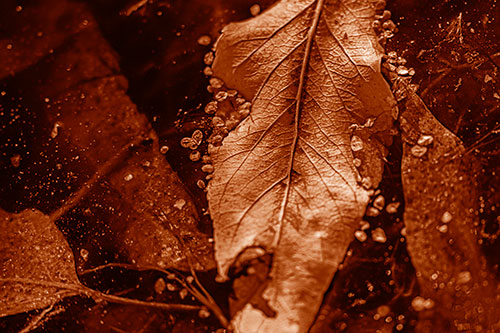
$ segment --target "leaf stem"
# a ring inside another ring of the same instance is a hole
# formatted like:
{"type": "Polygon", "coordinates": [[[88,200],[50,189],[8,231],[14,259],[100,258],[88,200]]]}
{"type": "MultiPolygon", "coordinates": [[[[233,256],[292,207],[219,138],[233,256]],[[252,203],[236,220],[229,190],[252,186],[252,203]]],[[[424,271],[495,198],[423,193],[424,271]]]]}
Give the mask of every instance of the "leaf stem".
{"type": "Polygon", "coordinates": [[[92,177],[79,188],[69,199],[65,201],[63,205],[50,214],[50,219],[53,223],[66,214],[79,204],[81,200],[85,198],[91,190],[101,179],[103,177],[110,173],[126,156],[129,149],[139,144],[146,139],[143,137],[138,137],[125,145],[112,157],[99,167],[92,177]]]}
{"type": "Polygon", "coordinates": [[[96,302],[105,301],[119,304],[141,306],[161,309],[165,310],[190,311],[203,309],[201,306],[184,304],[170,304],[158,302],[152,302],[144,301],[122,297],[103,293],[78,284],[73,284],[49,281],[40,281],[22,278],[0,278],[0,282],[14,282],[24,284],[29,284],[47,287],[55,287],[61,289],[74,291],[76,295],[82,295],[91,298],[96,302]]]}

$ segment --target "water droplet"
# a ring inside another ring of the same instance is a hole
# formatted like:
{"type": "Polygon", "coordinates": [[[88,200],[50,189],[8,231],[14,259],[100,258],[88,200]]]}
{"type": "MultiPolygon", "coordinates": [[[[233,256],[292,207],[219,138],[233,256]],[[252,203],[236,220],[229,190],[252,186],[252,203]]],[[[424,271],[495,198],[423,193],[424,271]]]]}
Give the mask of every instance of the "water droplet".
{"type": "Polygon", "coordinates": [[[215,127],[221,127],[225,126],[225,123],[223,119],[219,117],[216,116],[212,118],[212,125],[215,127]]]}
{"type": "Polygon", "coordinates": [[[209,66],[213,63],[214,59],[214,54],[213,52],[209,52],[204,55],[204,63],[209,66]]]}
{"type": "Polygon", "coordinates": [[[363,141],[358,136],[354,135],[351,139],[351,147],[352,151],[359,151],[363,149],[363,141]]]}
{"type": "Polygon", "coordinates": [[[419,145],[416,145],[411,148],[411,154],[416,157],[420,157],[424,156],[427,151],[427,148],[419,145]]]}
{"type": "Polygon", "coordinates": [[[131,174],[127,174],[124,178],[124,180],[128,182],[129,180],[130,182],[133,178],[133,175],[131,174]]]}
{"type": "Polygon", "coordinates": [[[449,212],[447,211],[443,213],[441,217],[441,222],[443,223],[447,223],[451,222],[451,221],[453,218],[452,214],[449,212]]]}
{"type": "Polygon", "coordinates": [[[423,146],[428,146],[432,144],[433,142],[433,136],[429,135],[421,135],[418,140],[417,143],[418,145],[423,146]]]}
{"type": "Polygon", "coordinates": [[[261,9],[259,4],[255,4],[250,7],[250,12],[252,16],[256,16],[260,13],[261,9]]]}
{"type": "Polygon", "coordinates": [[[219,89],[223,87],[224,83],[223,81],[217,78],[213,77],[209,80],[209,82],[211,87],[216,88],[214,89],[219,89]]]}
{"type": "Polygon", "coordinates": [[[52,139],[56,138],[57,137],[59,132],[59,128],[62,127],[62,124],[58,122],[55,123],[50,135],[52,139]]]}
{"type": "Polygon", "coordinates": [[[210,312],[207,308],[203,307],[199,310],[198,315],[201,318],[206,318],[210,317],[210,312]]]}
{"type": "Polygon", "coordinates": [[[361,230],[356,230],[354,234],[355,238],[359,241],[362,242],[366,241],[368,237],[367,236],[365,232],[361,230]]]}
{"type": "Polygon", "coordinates": [[[361,183],[362,187],[366,190],[370,190],[372,187],[373,183],[371,178],[369,177],[364,177],[363,179],[362,177],[361,183]]]}
{"type": "Polygon", "coordinates": [[[442,233],[446,233],[448,231],[448,227],[445,223],[444,225],[442,225],[438,227],[438,231],[442,233]]]}
{"type": "Polygon", "coordinates": [[[219,91],[215,96],[215,100],[218,102],[222,102],[228,98],[228,93],[225,91],[219,91]]]}
{"type": "Polygon", "coordinates": [[[19,167],[20,166],[21,156],[18,154],[13,155],[10,159],[11,161],[11,165],[15,168],[19,167]]]}
{"type": "Polygon", "coordinates": [[[202,158],[202,163],[207,164],[211,162],[211,159],[209,155],[203,155],[202,158]]]}
{"type": "Polygon", "coordinates": [[[385,243],[387,240],[386,234],[385,234],[384,230],[380,228],[377,228],[372,231],[372,239],[376,242],[381,243],[385,243]]]}
{"type": "Polygon", "coordinates": [[[370,228],[370,223],[366,221],[362,220],[361,222],[360,220],[360,229],[362,230],[366,230],[370,228]]]}
{"type": "Polygon", "coordinates": [[[384,11],[381,18],[384,21],[389,20],[391,17],[391,12],[388,10],[384,10],[384,11]]]}
{"type": "Polygon", "coordinates": [[[201,153],[197,150],[193,150],[190,154],[189,157],[191,161],[195,162],[199,161],[201,157],[201,153]]]}
{"type": "Polygon", "coordinates": [[[419,296],[417,296],[412,300],[411,304],[414,310],[418,312],[425,310],[425,301],[426,301],[423,297],[419,296]]]}
{"type": "Polygon", "coordinates": [[[205,108],[205,113],[209,114],[213,114],[217,111],[218,107],[217,108],[217,103],[216,101],[212,101],[208,103],[205,108]]]}
{"type": "Polygon", "coordinates": [[[190,147],[193,143],[193,142],[192,138],[188,137],[185,137],[181,139],[180,144],[183,148],[190,148],[190,147]]]}
{"type": "Polygon", "coordinates": [[[365,215],[369,217],[374,217],[379,215],[380,213],[380,212],[377,208],[373,207],[368,207],[366,211],[365,215]]]}
{"type": "Polygon", "coordinates": [[[186,297],[188,294],[188,292],[186,288],[182,288],[179,292],[179,297],[182,299],[186,298],[186,297]]]}
{"type": "Polygon", "coordinates": [[[386,207],[386,212],[390,214],[398,213],[397,212],[397,211],[400,205],[400,202],[391,202],[393,203],[389,203],[386,207]]]}
{"type": "Polygon", "coordinates": [[[404,66],[407,62],[407,60],[405,58],[401,57],[398,56],[396,60],[396,64],[399,65],[404,66]]]}
{"type": "Polygon", "coordinates": [[[211,37],[207,35],[203,35],[198,38],[197,43],[203,46],[208,46],[211,42],[211,37]]]}
{"type": "Polygon", "coordinates": [[[353,158],[353,163],[355,167],[359,168],[360,167],[362,163],[361,159],[357,158],[355,158],[354,160],[353,158]]]}
{"type": "Polygon", "coordinates": [[[382,195],[378,195],[373,202],[373,206],[378,209],[381,210],[384,208],[385,204],[385,199],[382,195]]]}
{"type": "Polygon", "coordinates": [[[166,286],[167,289],[172,292],[176,290],[177,289],[175,285],[171,283],[167,283],[166,286]]]}
{"type": "Polygon", "coordinates": [[[160,148],[160,152],[161,154],[165,154],[169,151],[169,147],[165,145],[160,148]]]}
{"type": "Polygon", "coordinates": [[[183,199],[178,199],[174,204],[173,206],[178,209],[181,210],[184,206],[186,203],[187,202],[183,199]]]}
{"type": "Polygon", "coordinates": [[[163,278],[158,278],[155,283],[154,285],[154,289],[157,294],[162,294],[166,287],[166,284],[163,278]]]}
{"type": "Polygon", "coordinates": [[[377,313],[382,317],[386,317],[390,312],[391,311],[389,306],[385,305],[382,305],[377,308],[377,313]]]}
{"type": "Polygon", "coordinates": [[[391,20],[386,20],[382,25],[383,29],[386,29],[392,32],[396,32],[396,28],[397,28],[395,23],[391,20]]]}
{"type": "Polygon", "coordinates": [[[201,189],[205,189],[206,187],[206,185],[204,181],[200,179],[201,180],[198,180],[196,184],[197,184],[197,186],[201,189]]]}
{"type": "Polygon", "coordinates": [[[213,165],[209,164],[206,164],[202,166],[201,170],[206,173],[212,173],[214,172],[214,168],[213,165]]]}
{"type": "Polygon", "coordinates": [[[403,66],[398,66],[396,70],[396,72],[398,75],[405,76],[409,74],[409,72],[407,68],[403,66]]]}
{"type": "Polygon", "coordinates": [[[203,132],[200,130],[195,130],[192,135],[192,139],[197,146],[200,145],[203,139],[203,132]]]}
{"type": "Polygon", "coordinates": [[[211,76],[213,75],[213,71],[211,67],[210,66],[206,66],[203,71],[203,74],[207,76],[211,76]]]}
{"type": "Polygon", "coordinates": [[[229,90],[227,91],[228,97],[233,98],[236,96],[237,96],[238,92],[237,90],[231,89],[233,90],[229,90]]]}
{"type": "Polygon", "coordinates": [[[88,260],[89,252],[89,251],[84,248],[83,247],[80,251],[80,255],[83,260],[83,261],[87,261],[88,260]]]}

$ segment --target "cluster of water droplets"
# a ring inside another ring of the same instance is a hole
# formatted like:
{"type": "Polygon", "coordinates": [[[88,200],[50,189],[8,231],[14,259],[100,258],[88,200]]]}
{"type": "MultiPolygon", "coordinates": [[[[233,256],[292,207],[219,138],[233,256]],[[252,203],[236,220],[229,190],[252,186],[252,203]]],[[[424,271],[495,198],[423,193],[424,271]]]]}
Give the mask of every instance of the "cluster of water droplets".
{"type": "MultiPolygon", "coordinates": [[[[209,155],[200,153],[200,147],[205,140],[207,144],[207,151],[209,152],[221,145],[224,138],[228,135],[230,131],[237,127],[239,123],[245,119],[250,113],[251,103],[246,100],[237,90],[227,88],[222,80],[214,76],[211,66],[215,58],[215,54],[211,51],[206,53],[203,59],[205,66],[203,73],[209,77],[209,84],[206,89],[212,94],[212,100],[204,107],[204,111],[210,119],[210,133],[206,138],[200,129],[196,129],[189,138],[188,136],[181,139],[180,144],[183,148],[190,149],[191,151],[189,156],[191,161],[196,162],[201,161],[203,164],[201,170],[207,174],[205,180],[211,180],[214,169],[209,155]]],[[[206,190],[206,185],[204,180],[201,179],[196,183],[199,188],[206,190]]],[[[206,45],[207,38],[201,37],[198,42],[203,45],[206,45]]],[[[169,150],[167,146],[164,153],[169,150]]]]}

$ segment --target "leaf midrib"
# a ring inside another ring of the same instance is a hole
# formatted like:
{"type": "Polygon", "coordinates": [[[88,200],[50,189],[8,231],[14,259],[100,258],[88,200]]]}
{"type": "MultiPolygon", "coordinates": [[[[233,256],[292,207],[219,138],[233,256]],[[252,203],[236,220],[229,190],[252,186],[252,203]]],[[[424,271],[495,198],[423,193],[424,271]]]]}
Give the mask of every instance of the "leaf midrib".
{"type": "Polygon", "coordinates": [[[307,35],[306,44],[299,79],[299,83],[295,100],[294,137],[290,149],[290,154],[287,171],[286,180],[286,186],[278,217],[278,230],[275,231],[272,247],[273,248],[277,247],[281,237],[288,199],[291,189],[293,170],[293,166],[299,137],[302,96],[304,92],[304,86],[306,79],[307,69],[309,65],[309,60],[314,39],[317,29],[325,0],[318,0],[316,6],[312,22],[307,35]]]}

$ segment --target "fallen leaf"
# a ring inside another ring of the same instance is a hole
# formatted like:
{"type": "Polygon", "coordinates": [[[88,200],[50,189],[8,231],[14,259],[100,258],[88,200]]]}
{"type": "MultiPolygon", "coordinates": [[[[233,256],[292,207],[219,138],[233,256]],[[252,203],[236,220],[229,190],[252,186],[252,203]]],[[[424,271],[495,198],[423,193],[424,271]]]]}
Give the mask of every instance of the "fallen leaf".
{"type": "Polygon", "coordinates": [[[420,310],[417,304],[413,307],[421,311],[417,331],[453,331],[476,330],[495,331],[500,328],[499,286],[488,267],[479,245],[476,228],[478,224],[479,194],[477,176],[481,171],[481,166],[472,154],[467,154],[463,143],[434,117],[417,95],[408,89],[401,116],[401,126],[403,143],[402,178],[405,200],[404,222],[406,227],[407,248],[416,271],[422,297],[432,301],[433,306],[420,310]]]}
{"type": "Polygon", "coordinates": [[[380,74],[380,60],[382,52],[372,27],[375,11],[381,9],[377,1],[290,1],[280,2],[261,15],[246,21],[228,25],[217,42],[213,71],[229,88],[238,90],[252,105],[250,116],[225,138],[221,146],[210,149],[216,173],[208,188],[209,209],[214,222],[216,259],[220,276],[224,279],[236,258],[248,248],[260,247],[273,255],[271,280],[262,295],[277,314],[276,318],[268,318],[249,304],[234,318],[233,323],[239,331],[306,331],[312,322],[327,288],[352,239],[373,189],[381,179],[385,146],[391,142],[390,132],[395,114],[395,102],[388,86],[380,74]]]}
{"type": "Polygon", "coordinates": [[[89,27],[96,22],[89,20],[91,16],[85,5],[77,2],[62,2],[58,0],[49,0],[27,4],[12,0],[5,0],[0,3],[0,13],[10,13],[2,16],[0,24],[0,30],[3,34],[0,38],[0,59],[2,59],[2,66],[0,66],[0,79],[13,75],[34,64],[62,44],[71,35],[89,27]],[[46,8],[52,9],[48,12],[46,8]]]}
{"type": "MultiPolygon", "coordinates": [[[[85,194],[78,197],[79,202],[72,206],[78,216],[78,223],[101,226],[102,230],[85,245],[87,253],[100,252],[110,243],[130,262],[140,265],[154,265],[158,267],[189,270],[187,256],[192,256],[195,269],[206,270],[214,267],[212,246],[208,241],[208,236],[197,229],[199,218],[196,208],[185,188],[160,151],[159,140],[145,116],[138,112],[137,108],[127,95],[128,82],[121,72],[117,55],[100,33],[93,18],[90,14],[87,18],[88,25],[83,29],[66,37],[65,43],[54,50],[36,65],[21,74],[26,82],[35,82],[33,89],[39,103],[38,107],[50,125],[51,131],[45,135],[46,144],[41,154],[49,157],[41,166],[48,179],[37,180],[50,190],[41,194],[42,200],[54,205],[54,197],[46,194],[56,192],[61,202],[61,217],[69,212],[67,208],[72,197],[72,191],[66,191],[69,182],[74,190],[90,185],[87,180],[102,172],[101,167],[113,159],[115,163],[99,178],[85,194]],[[175,205],[180,201],[185,203],[181,208],[175,205]],[[69,181],[67,174],[75,175],[69,181]],[[90,220],[94,216],[100,216],[94,221],[90,220]]],[[[46,26],[54,24],[49,16],[46,26]]],[[[28,191],[27,195],[34,196],[33,192],[28,191]]]]}
{"type": "Polygon", "coordinates": [[[75,264],[72,252],[63,235],[52,222],[49,217],[36,210],[26,210],[18,214],[10,214],[4,211],[0,210],[0,270],[0,317],[21,313],[37,309],[45,308],[56,303],[65,297],[81,294],[81,287],[75,271],[75,264]]]}

